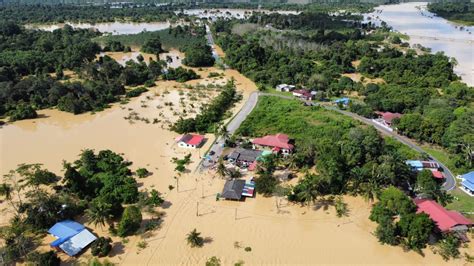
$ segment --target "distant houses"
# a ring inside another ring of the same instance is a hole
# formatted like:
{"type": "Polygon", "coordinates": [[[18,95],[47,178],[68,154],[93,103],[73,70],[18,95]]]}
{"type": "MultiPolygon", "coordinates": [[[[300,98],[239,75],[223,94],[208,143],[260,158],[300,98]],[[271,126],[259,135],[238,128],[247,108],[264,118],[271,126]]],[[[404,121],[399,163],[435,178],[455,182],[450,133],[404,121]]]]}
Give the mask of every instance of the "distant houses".
{"type": "Polygon", "coordinates": [[[469,227],[472,227],[473,223],[468,219],[458,212],[454,211],[447,210],[435,201],[427,199],[415,199],[414,201],[418,208],[417,213],[426,213],[437,225],[441,232],[450,232],[465,233],[469,227]]]}
{"type": "Polygon", "coordinates": [[[460,188],[469,195],[472,196],[474,196],[474,171],[472,171],[468,173],[460,176],[461,181],[462,180],[460,188]]]}
{"type": "Polygon", "coordinates": [[[74,221],[69,220],[65,220],[57,223],[47,231],[57,239],[50,244],[50,246],[56,249],[60,249],[70,256],[75,256],[98,238],[94,235],[83,225],[74,221]]]}
{"type": "Polygon", "coordinates": [[[177,142],[179,147],[186,148],[198,148],[202,146],[205,140],[205,136],[196,134],[184,134],[176,139],[177,142]]]}
{"type": "Polygon", "coordinates": [[[295,90],[296,86],[292,85],[284,84],[281,84],[277,85],[275,89],[277,90],[275,91],[284,92],[290,92],[294,90],[295,90]]]}
{"type": "Polygon", "coordinates": [[[254,147],[254,149],[262,149],[266,150],[271,149],[272,152],[279,153],[286,155],[291,154],[294,148],[293,144],[291,144],[288,135],[280,133],[279,134],[273,135],[268,135],[261,138],[257,138],[252,141],[252,143],[254,147]]]}

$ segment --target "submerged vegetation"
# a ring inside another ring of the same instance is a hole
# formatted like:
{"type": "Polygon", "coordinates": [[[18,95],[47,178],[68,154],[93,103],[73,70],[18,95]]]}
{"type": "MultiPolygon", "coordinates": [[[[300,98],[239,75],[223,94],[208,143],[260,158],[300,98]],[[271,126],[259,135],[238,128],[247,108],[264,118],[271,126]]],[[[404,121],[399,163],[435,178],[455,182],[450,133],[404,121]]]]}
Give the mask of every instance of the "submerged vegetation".
{"type": "Polygon", "coordinates": [[[209,105],[205,106],[198,115],[194,118],[189,118],[185,119],[181,118],[170,128],[178,133],[199,132],[205,133],[210,132],[214,129],[216,123],[220,121],[224,118],[226,113],[230,108],[238,99],[236,92],[235,85],[233,80],[230,80],[223,88],[219,95],[210,102],[209,105]]]}
{"type": "Polygon", "coordinates": [[[463,24],[470,26],[474,25],[474,2],[466,0],[462,0],[460,1],[456,1],[450,2],[446,1],[437,3],[428,3],[428,10],[448,20],[463,24]]]}

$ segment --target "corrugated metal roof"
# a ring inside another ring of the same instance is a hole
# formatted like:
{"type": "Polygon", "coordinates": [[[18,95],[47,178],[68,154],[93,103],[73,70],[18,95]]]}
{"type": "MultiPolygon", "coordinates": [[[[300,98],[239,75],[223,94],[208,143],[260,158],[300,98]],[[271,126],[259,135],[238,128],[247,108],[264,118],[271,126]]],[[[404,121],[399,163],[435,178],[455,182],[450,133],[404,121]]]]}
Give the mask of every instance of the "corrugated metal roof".
{"type": "Polygon", "coordinates": [[[83,230],[69,239],[59,246],[62,250],[70,256],[74,256],[80,252],[90,244],[98,238],[91,233],[91,232],[86,229],[83,230]]]}
{"type": "Polygon", "coordinates": [[[57,223],[52,227],[48,230],[48,232],[58,238],[67,238],[72,236],[83,230],[85,227],[81,224],[71,220],[66,220],[57,223]]]}

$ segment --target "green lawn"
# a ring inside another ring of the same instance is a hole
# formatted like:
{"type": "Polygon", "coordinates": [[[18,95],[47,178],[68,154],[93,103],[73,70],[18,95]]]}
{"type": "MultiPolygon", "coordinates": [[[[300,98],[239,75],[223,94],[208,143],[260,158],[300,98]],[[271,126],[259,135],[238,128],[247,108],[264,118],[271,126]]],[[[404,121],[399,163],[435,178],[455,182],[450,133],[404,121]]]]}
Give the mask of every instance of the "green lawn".
{"type": "Polygon", "coordinates": [[[461,212],[467,217],[473,220],[474,220],[474,214],[466,214],[466,212],[474,212],[474,197],[469,196],[458,188],[456,188],[449,193],[455,197],[454,201],[446,206],[448,208],[446,209],[456,210],[461,212]]]}
{"type": "Polygon", "coordinates": [[[361,124],[350,118],[335,112],[319,107],[314,107],[304,106],[302,102],[298,101],[268,96],[263,96],[259,98],[257,106],[240,126],[237,133],[246,136],[259,136],[278,133],[286,133],[292,138],[299,140],[312,140],[327,136],[343,136],[349,129],[361,124]]]}
{"type": "Polygon", "coordinates": [[[430,154],[449,168],[454,175],[463,174],[464,172],[460,169],[456,168],[452,159],[448,152],[440,148],[427,145],[423,145],[422,147],[426,152],[430,154]]]}

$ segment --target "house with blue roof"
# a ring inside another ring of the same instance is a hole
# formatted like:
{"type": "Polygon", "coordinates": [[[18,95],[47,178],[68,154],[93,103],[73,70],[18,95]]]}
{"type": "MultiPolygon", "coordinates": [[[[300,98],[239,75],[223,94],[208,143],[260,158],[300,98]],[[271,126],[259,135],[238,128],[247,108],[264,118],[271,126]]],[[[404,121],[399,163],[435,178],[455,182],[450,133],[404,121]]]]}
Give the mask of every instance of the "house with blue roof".
{"type": "Polygon", "coordinates": [[[60,249],[70,256],[75,256],[98,238],[94,235],[83,225],[74,221],[69,220],[65,220],[57,223],[47,231],[57,239],[50,244],[50,246],[56,249],[60,249]]]}
{"type": "Polygon", "coordinates": [[[468,173],[460,176],[461,180],[462,180],[461,185],[461,189],[471,196],[474,196],[474,171],[472,171],[468,173]]]}
{"type": "Polygon", "coordinates": [[[416,160],[407,160],[406,163],[412,170],[420,171],[423,170],[424,167],[422,161],[416,160]]]}
{"type": "Polygon", "coordinates": [[[337,104],[341,104],[345,106],[347,106],[349,104],[350,100],[350,99],[346,97],[342,97],[344,98],[341,98],[334,100],[334,102],[337,106],[337,104]]]}

